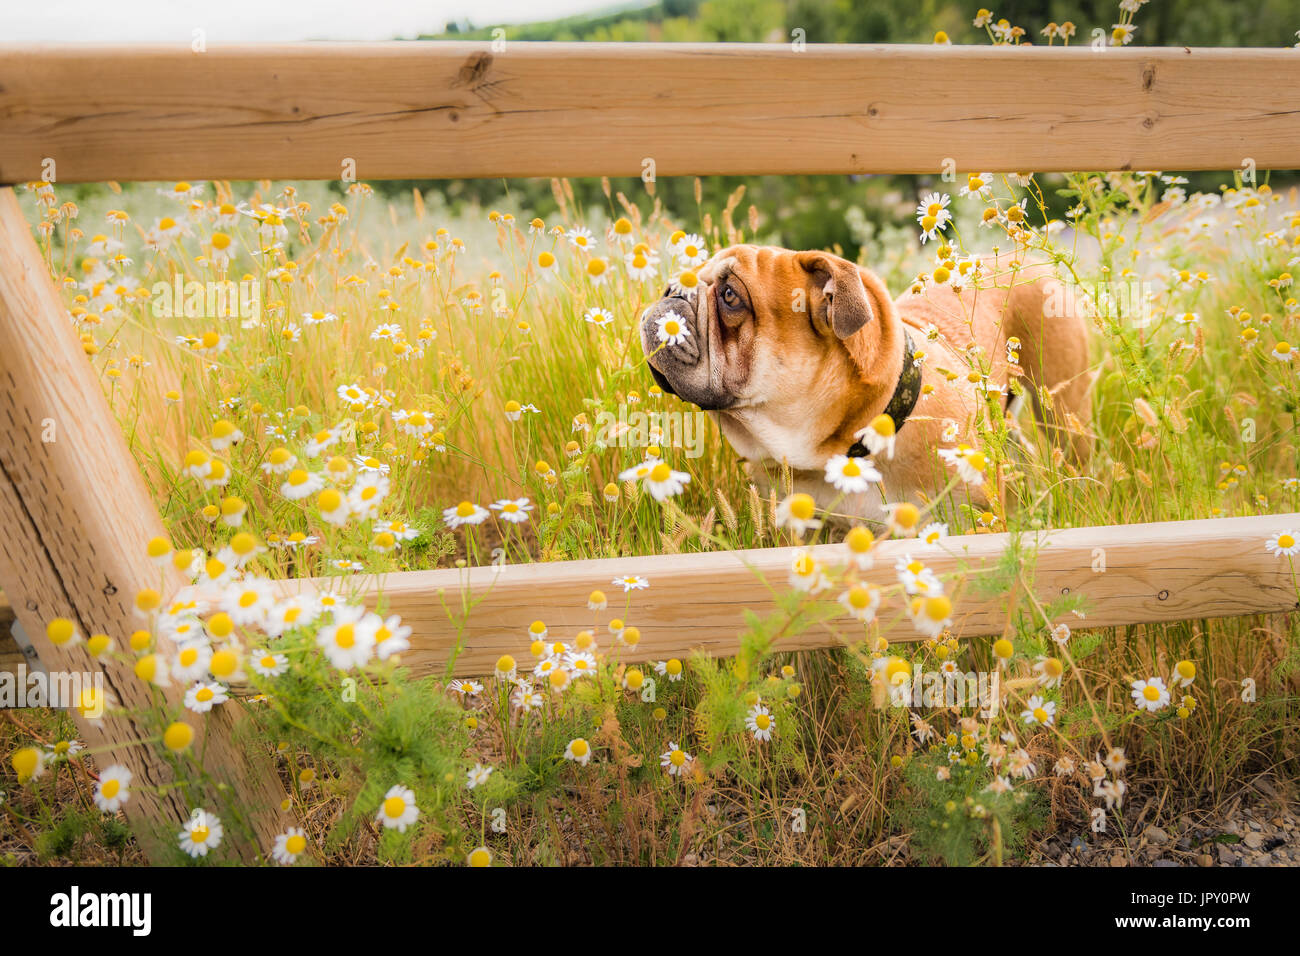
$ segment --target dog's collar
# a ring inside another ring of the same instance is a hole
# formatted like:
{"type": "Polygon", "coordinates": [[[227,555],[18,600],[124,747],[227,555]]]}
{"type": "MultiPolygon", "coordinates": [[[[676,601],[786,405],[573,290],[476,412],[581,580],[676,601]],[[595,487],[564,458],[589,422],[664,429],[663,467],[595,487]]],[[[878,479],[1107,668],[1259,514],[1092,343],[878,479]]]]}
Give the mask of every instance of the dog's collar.
{"type": "MultiPolygon", "coordinates": [[[[914,345],[908,332],[905,328],[903,332],[904,343],[903,368],[898,382],[891,398],[883,413],[891,418],[896,433],[902,429],[908,417],[914,409],[921,392],[921,366],[916,360],[914,345]]],[[[868,457],[869,451],[860,439],[854,443],[847,452],[849,457],[868,457]]]]}

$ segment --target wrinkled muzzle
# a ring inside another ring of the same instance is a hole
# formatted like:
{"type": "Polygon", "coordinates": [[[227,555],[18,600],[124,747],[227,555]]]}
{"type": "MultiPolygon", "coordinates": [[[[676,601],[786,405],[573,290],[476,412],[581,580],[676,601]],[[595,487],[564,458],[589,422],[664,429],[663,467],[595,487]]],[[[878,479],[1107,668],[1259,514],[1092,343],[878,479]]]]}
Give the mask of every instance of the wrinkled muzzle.
{"type": "Polygon", "coordinates": [[[668,295],[647,308],[641,318],[641,339],[655,382],[667,392],[707,409],[722,408],[728,403],[712,384],[707,308],[696,308],[701,303],[707,301],[705,296],[696,294],[689,297],[668,295]]]}

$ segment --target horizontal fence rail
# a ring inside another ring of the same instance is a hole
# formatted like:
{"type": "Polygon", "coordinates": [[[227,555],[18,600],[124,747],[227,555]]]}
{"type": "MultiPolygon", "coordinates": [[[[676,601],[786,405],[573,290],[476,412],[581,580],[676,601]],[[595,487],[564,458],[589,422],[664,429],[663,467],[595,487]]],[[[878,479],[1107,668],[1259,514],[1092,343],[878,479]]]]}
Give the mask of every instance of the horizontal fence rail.
{"type": "Polygon", "coordinates": [[[509,43],[498,53],[482,42],[214,46],[202,54],[183,46],[0,48],[0,184],[40,179],[52,160],[56,181],[297,178],[340,179],[351,168],[358,179],[469,177],[722,174],[1016,172],[1092,169],[1300,168],[1300,57],[1291,49],[1241,49],[830,45],[509,43]]]}
{"type": "MultiPolygon", "coordinates": [[[[1148,169],[1300,168],[1300,57],[1290,50],[1090,49],[865,46],[542,44],[405,43],[214,48],[204,54],[177,47],[0,47],[0,184],[37,180],[359,179],[524,176],[846,173],[1148,169]]],[[[109,691],[127,709],[98,724],[73,714],[87,742],[149,783],[126,808],[133,821],[148,824],[146,848],[155,860],[189,811],[164,762],[142,742],[152,733],[139,716],[154,700],[125,664],[92,662],[82,647],[54,647],[40,636],[53,616],[73,619],[83,634],[107,633],[120,642],[139,624],[130,599],[140,587],[178,584],[175,574],[147,563],[143,549],[162,524],[11,189],[0,188],[0,528],[0,587],[47,670],[102,672],[109,691]],[[47,417],[59,423],[57,443],[39,438],[47,417]]],[[[789,548],[393,574],[369,583],[366,596],[414,626],[408,663],[419,674],[442,669],[459,643],[458,673],[487,674],[503,652],[521,658],[529,622],[540,617],[562,637],[608,619],[623,602],[611,579],[629,572],[646,576],[651,588],[635,593],[627,620],[642,630],[638,659],[736,651],[746,608],[763,614],[786,587],[789,548]],[[609,593],[611,608],[598,617],[585,606],[594,587],[609,593]],[[466,593],[477,603],[461,630],[449,622],[466,593]]],[[[1300,523],[1291,515],[1046,531],[1019,543],[1035,554],[1025,572],[1040,602],[1079,592],[1087,599],[1086,627],[1296,610],[1292,567],[1263,548],[1269,534],[1300,523]]],[[[222,709],[202,726],[205,762],[249,810],[257,840],[236,847],[246,861],[275,838],[280,789],[271,764],[236,741],[236,715],[222,709]]],[[[977,581],[997,564],[1011,540],[1003,534],[952,538],[923,556],[937,570],[977,581]]],[[[1003,632],[1008,595],[966,586],[958,598],[953,630],[967,637],[1003,632]]],[[[833,646],[852,634],[843,618],[786,639],[785,649],[833,646]]],[[[890,585],[896,558],[921,547],[914,542],[883,542],[870,578],[890,585]]],[[[282,593],[339,585],[336,580],[279,581],[282,593]]],[[[835,561],[839,547],[824,546],[819,555],[835,561]]]]}
{"type": "MultiPolygon", "coordinates": [[[[681,658],[697,651],[723,657],[737,652],[746,608],[762,615],[775,609],[775,595],[789,591],[788,574],[795,548],[731,551],[394,573],[366,584],[368,605],[381,598],[386,611],[399,614],[415,630],[403,662],[422,675],[442,670],[461,641],[455,672],[464,675],[489,674],[501,654],[527,655],[529,623],[540,618],[558,639],[569,640],[580,629],[592,629],[604,649],[613,643],[604,626],[612,616],[622,618],[625,598],[612,579],[633,573],[649,580],[650,588],[633,592],[626,622],[640,628],[642,639],[635,649],[620,651],[626,660],[681,658]],[[597,615],[586,607],[592,589],[605,591],[611,607],[597,615]],[[459,632],[448,612],[460,615],[463,599],[476,604],[459,632]]],[[[1277,531],[1300,527],[1300,513],[1053,530],[1020,537],[1026,579],[1043,605],[1071,593],[1084,597],[1084,618],[1071,615],[1059,622],[1082,628],[1295,611],[1298,597],[1289,562],[1266,551],[1265,540],[1277,531]]],[[[1008,624],[1007,593],[977,594],[979,580],[999,564],[1011,541],[1006,533],[956,536],[930,548],[908,539],[877,544],[875,565],[864,577],[884,587],[898,583],[894,563],[905,554],[921,558],[939,574],[963,573],[967,580],[957,599],[952,632],[966,638],[1003,633],[1008,624]]],[[[775,650],[806,650],[863,639],[862,630],[847,615],[780,641],[775,650]]],[[[348,578],[277,581],[281,594],[350,591],[348,578]]],[[[812,553],[828,564],[843,563],[841,545],[820,545],[812,553]]],[[[891,641],[920,640],[904,619],[888,633],[891,641]]],[[[886,600],[880,619],[887,624],[901,610],[901,597],[886,600]]]]}

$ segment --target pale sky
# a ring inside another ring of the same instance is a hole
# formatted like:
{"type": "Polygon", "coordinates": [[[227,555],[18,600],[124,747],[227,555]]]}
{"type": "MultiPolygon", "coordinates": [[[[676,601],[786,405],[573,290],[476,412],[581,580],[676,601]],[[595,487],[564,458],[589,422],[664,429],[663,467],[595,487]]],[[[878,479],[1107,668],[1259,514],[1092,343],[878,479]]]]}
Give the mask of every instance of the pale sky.
{"type": "Polygon", "coordinates": [[[240,42],[283,42],[309,40],[367,41],[412,38],[420,33],[439,33],[447,21],[469,18],[476,26],[550,19],[615,6],[620,0],[0,0],[0,43],[139,42],[190,43],[194,28],[205,29],[207,43],[240,42]]]}

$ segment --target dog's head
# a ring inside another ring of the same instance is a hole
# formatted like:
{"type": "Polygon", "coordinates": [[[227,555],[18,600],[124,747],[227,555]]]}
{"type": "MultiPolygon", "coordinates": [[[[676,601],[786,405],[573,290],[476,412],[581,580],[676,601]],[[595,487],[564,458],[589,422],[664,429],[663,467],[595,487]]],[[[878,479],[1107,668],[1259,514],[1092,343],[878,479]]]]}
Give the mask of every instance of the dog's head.
{"type": "Polygon", "coordinates": [[[801,252],[751,245],[739,245],[720,250],[698,270],[695,288],[672,287],[641,316],[642,341],[655,381],[664,389],[707,410],[727,410],[781,403],[805,404],[840,384],[869,373],[869,340],[878,340],[881,320],[893,316],[892,305],[880,279],[840,257],[822,252],[801,252]]]}

